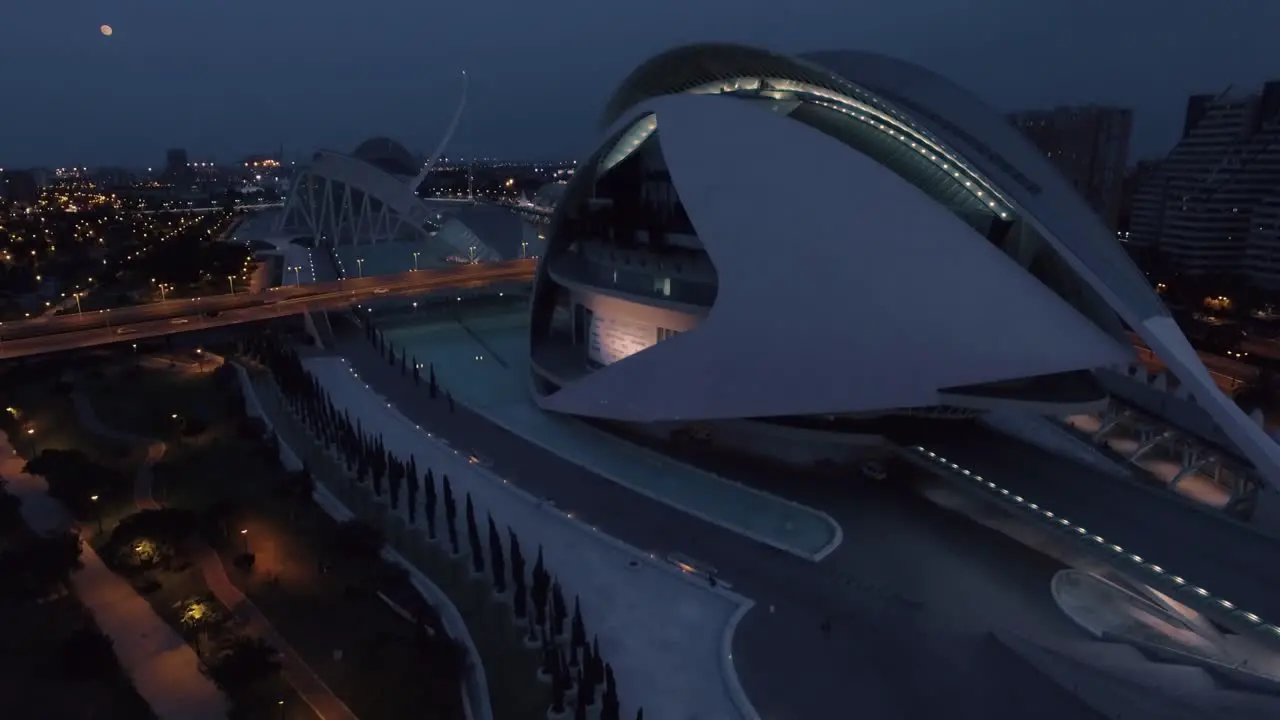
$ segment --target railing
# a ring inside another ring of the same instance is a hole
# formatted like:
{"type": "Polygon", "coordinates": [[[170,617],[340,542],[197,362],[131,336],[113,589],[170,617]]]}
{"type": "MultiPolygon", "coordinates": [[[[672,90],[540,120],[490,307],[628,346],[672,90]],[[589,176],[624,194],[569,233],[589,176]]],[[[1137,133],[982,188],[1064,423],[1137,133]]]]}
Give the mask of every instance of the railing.
{"type": "Polygon", "coordinates": [[[1280,646],[1280,628],[1255,614],[1241,609],[1228,600],[1215,596],[1210,592],[1115,544],[1031,501],[919,445],[901,448],[907,457],[927,467],[961,478],[997,502],[1003,504],[1043,528],[1069,537],[1089,555],[1103,561],[1123,574],[1170,596],[1244,635],[1275,647],[1280,646]]]}

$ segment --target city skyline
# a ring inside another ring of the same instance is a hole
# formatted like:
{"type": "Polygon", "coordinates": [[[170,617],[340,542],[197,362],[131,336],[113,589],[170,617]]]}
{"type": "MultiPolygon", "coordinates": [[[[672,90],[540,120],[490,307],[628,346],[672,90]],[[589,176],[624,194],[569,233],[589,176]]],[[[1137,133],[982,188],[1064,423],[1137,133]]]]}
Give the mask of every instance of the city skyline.
{"type": "Polygon", "coordinates": [[[0,166],[157,165],[167,147],[185,147],[195,155],[231,159],[284,144],[292,155],[323,147],[344,150],[373,135],[390,135],[416,151],[436,144],[456,103],[463,69],[473,77],[467,118],[451,146],[456,153],[543,159],[576,157],[597,138],[597,112],[610,90],[639,60],[665,48],[692,40],[748,42],[786,52],[848,47],[883,52],[945,71],[1002,111],[1097,103],[1135,109],[1133,160],[1162,154],[1176,141],[1186,96],[1257,84],[1280,75],[1280,60],[1267,65],[1268,30],[1280,20],[1280,6],[1204,7],[1197,3],[1138,0],[1121,9],[1093,0],[1055,7],[1034,7],[998,0],[963,7],[924,0],[887,7],[832,9],[812,0],[791,3],[774,21],[762,22],[767,13],[744,13],[660,2],[631,7],[577,8],[574,3],[439,7],[383,0],[357,18],[337,3],[288,0],[266,8],[237,0],[212,6],[71,2],[55,8],[37,4],[13,9],[0,35],[0,66],[23,68],[23,111],[9,115],[6,130],[18,141],[0,146],[0,166]],[[102,23],[114,27],[111,37],[100,33],[102,23]]]}

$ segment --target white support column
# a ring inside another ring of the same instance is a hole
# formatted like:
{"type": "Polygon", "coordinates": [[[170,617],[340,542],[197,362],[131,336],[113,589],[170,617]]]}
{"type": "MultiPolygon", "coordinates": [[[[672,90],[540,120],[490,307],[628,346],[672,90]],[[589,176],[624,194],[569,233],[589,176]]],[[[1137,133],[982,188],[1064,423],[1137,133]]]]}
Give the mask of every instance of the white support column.
{"type": "Polygon", "coordinates": [[[358,238],[355,234],[353,228],[354,222],[352,210],[351,188],[349,184],[343,183],[343,189],[342,200],[338,215],[338,222],[341,234],[351,231],[351,243],[354,245],[358,244],[358,238]]]}
{"type": "Polygon", "coordinates": [[[320,204],[318,211],[317,225],[321,235],[327,243],[336,246],[337,241],[332,232],[331,214],[332,194],[331,182],[327,177],[322,179],[320,204]]]}
{"type": "Polygon", "coordinates": [[[326,179],[325,192],[325,196],[327,211],[325,221],[328,227],[335,246],[341,241],[339,230],[336,218],[337,211],[335,206],[337,204],[334,197],[334,181],[326,179]]]}

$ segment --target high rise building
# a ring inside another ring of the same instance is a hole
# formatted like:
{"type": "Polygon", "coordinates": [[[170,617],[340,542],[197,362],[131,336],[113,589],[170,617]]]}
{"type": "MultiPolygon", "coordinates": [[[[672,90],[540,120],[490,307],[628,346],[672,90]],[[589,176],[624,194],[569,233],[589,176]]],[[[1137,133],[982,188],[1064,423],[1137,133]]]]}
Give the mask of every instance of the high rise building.
{"type": "Polygon", "coordinates": [[[1264,237],[1251,238],[1254,211],[1271,212],[1262,208],[1263,201],[1280,190],[1280,81],[1267,83],[1258,94],[1193,95],[1188,101],[1182,137],[1155,171],[1144,181],[1134,196],[1129,240],[1136,245],[1153,248],[1163,262],[1178,270],[1192,274],[1225,273],[1253,275],[1248,263],[1262,260],[1272,252],[1264,237]]]}
{"type": "Polygon", "coordinates": [[[6,170],[0,172],[0,199],[21,206],[32,206],[38,202],[42,185],[36,173],[29,170],[6,170]]]}
{"type": "Polygon", "coordinates": [[[1132,113],[1129,109],[1097,106],[1079,106],[1020,112],[1009,116],[1009,120],[1035,143],[1112,230],[1117,229],[1132,122],[1132,113]]]}
{"type": "Polygon", "coordinates": [[[1243,270],[1245,275],[1253,286],[1273,292],[1280,291],[1280,186],[1273,193],[1261,201],[1253,210],[1250,221],[1251,225],[1247,239],[1243,270]]]}
{"type": "Polygon", "coordinates": [[[177,185],[189,185],[193,179],[193,175],[186,150],[179,148],[173,148],[166,151],[166,165],[162,178],[167,182],[177,185]]]}

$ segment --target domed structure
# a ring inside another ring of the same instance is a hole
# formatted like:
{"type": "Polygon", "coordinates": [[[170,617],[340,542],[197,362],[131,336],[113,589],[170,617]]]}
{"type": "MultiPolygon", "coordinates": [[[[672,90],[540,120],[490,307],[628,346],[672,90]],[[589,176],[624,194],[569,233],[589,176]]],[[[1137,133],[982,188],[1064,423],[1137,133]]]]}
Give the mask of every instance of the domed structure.
{"type": "Polygon", "coordinates": [[[1057,414],[1098,408],[1106,399],[1090,371],[1133,361],[1127,328],[1141,335],[1264,473],[1280,469],[1276,445],[1213,386],[1207,372],[1147,282],[1099,219],[1034,146],[996,112],[945,79],[918,66],[865,52],[827,52],[795,57],[735,45],[699,45],[675,49],[646,62],[623,82],[605,109],[603,141],[570,181],[547,230],[548,246],[538,270],[532,310],[531,371],[537,400],[546,410],[637,423],[701,423],[744,419],[775,426],[863,427],[869,418],[1014,409],[1057,414]]]}
{"type": "Polygon", "coordinates": [[[352,155],[357,158],[375,166],[390,174],[400,176],[414,176],[418,171],[418,163],[412,154],[402,144],[389,138],[383,137],[375,137],[364,141],[357,146],[352,155]]]}

